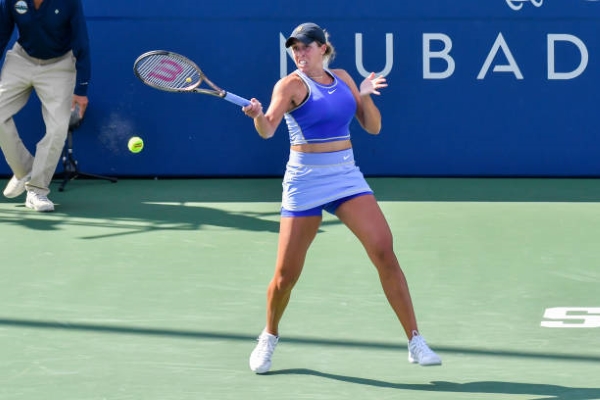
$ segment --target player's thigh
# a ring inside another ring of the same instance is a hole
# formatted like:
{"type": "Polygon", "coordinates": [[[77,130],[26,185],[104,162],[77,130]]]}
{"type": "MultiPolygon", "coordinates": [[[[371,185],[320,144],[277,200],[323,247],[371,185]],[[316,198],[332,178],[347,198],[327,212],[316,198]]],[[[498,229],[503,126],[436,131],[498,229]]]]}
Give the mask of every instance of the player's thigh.
{"type": "Polygon", "coordinates": [[[280,221],[280,226],[279,239],[276,269],[278,273],[284,274],[299,275],[304,263],[307,252],[318,231],[322,218],[321,216],[310,216],[306,217],[282,217],[280,221]]]}
{"type": "Polygon", "coordinates": [[[383,213],[380,208],[373,194],[369,194],[356,197],[349,200],[340,205],[336,211],[338,217],[357,237],[365,247],[369,253],[374,252],[379,252],[391,249],[393,240],[391,231],[383,213]]]}

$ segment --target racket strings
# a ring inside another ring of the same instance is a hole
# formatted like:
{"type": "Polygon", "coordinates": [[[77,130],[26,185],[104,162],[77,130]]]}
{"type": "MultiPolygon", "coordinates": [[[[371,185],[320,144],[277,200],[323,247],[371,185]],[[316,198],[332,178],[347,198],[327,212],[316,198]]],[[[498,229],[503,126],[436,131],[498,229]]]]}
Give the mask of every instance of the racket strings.
{"type": "Polygon", "coordinates": [[[139,62],[136,67],[137,72],[144,82],[158,87],[181,90],[184,89],[192,89],[198,86],[201,82],[202,78],[196,67],[183,60],[180,60],[168,55],[160,54],[155,54],[147,57],[139,62]]]}

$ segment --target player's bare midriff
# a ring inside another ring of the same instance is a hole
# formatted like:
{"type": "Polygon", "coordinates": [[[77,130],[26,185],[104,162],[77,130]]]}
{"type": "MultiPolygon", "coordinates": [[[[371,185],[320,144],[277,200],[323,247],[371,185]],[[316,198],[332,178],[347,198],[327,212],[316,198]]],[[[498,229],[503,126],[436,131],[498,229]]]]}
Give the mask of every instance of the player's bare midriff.
{"type": "Polygon", "coordinates": [[[291,149],[295,151],[307,153],[320,153],[333,152],[345,150],[350,149],[352,146],[350,140],[339,141],[322,143],[314,143],[300,144],[292,145],[291,149]]]}

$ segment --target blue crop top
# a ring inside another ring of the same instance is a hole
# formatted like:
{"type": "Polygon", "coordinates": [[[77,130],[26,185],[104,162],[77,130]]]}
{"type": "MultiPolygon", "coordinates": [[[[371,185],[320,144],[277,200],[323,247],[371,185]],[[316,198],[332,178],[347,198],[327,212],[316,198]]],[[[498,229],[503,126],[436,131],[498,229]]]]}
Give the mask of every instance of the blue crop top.
{"type": "Polygon", "coordinates": [[[349,126],[356,112],[356,103],[349,86],[326,68],[327,73],[335,79],[331,85],[323,85],[316,82],[299,70],[293,71],[307,84],[308,94],[306,100],[293,110],[284,114],[289,133],[291,145],[300,144],[329,142],[346,140],[350,139],[350,133],[349,126]]]}

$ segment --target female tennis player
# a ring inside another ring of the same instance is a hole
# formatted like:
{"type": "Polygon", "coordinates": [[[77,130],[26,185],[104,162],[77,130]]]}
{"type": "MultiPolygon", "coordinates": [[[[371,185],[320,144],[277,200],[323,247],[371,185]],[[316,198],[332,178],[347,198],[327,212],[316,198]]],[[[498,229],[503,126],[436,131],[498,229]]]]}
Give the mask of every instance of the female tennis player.
{"type": "Polygon", "coordinates": [[[250,104],[242,109],[245,114],[253,119],[258,134],[265,139],[272,137],[284,117],[289,131],[291,148],[284,178],[278,250],[274,275],[267,290],[266,324],[249,359],[250,369],[257,373],[264,373],[270,370],[272,356],[279,339],[279,324],[290,297],[291,292],[301,273],[307,252],[320,226],[323,210],[335,215],[353,232],[363,245],[376,268],[386,297],[402,325],[408,339],[408,360],[421,365],[441,365],[441,358],[430,349],[419,332],[407,282],[394,252],[392,233],[371,189],[355,163],[349,129],[352,120],[355,116],[364,130],[373,135],[378,134],[381,128],[381,115],[371,96],[380,94],[379,90],[387,86],[386,79],[372,73],[358,86],[344,69],[329,69],[328,65],[335,53],[326,32],[315,23],[304,23],[296,27],[286,42],[286,48],[291,47],[297,70],[277,82],[274,87],[270,104],[265,114],[260,102],[253,97],[250,104]]]}

